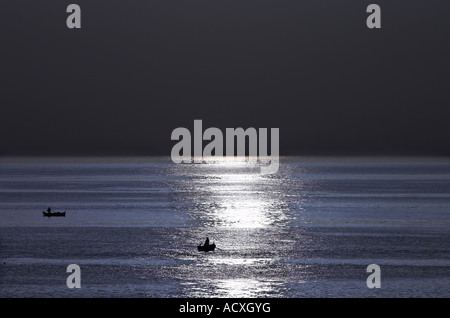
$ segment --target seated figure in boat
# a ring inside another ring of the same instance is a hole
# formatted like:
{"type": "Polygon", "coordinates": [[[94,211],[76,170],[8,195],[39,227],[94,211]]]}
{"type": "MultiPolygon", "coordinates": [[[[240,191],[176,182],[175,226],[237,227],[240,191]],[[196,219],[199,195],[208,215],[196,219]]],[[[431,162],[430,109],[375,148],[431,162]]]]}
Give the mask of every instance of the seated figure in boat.
{"type": "Polygon", "coordinates": [[[207,237],[205,241],[204,246],[209,246],[209,238],[207,237]]]}
{"type": "Polygon", "coordinates": [[[51,213],[51,208],[49,207],[48,206],[47,213],[51,213]]]}

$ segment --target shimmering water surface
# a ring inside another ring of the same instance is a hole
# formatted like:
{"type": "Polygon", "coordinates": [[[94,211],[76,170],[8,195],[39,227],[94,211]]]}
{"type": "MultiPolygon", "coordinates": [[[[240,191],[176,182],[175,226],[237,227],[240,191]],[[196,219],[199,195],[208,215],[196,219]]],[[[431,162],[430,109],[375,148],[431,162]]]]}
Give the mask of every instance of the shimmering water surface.
{"type": "Polygon", "coordinates": [[[218,162],[176,165],[167,158],[0,158],[0,297],[412,297],[450,297],[450,163],[446,158],[282,158],[279,171],[276,175],[261,176],[253,165],[237,162],[218,162]],[[366,267],[374,263],[380,265],[382,272],[382,288],[376,290],[368,289],[366,267]],[[82,289],[68,289],[66,267],[73,263],[80,265],[82,274],[82,289]],[[216,251],[205,253],[197,252],[196,247],[207,236],[218,245],[216,251]],[[45,218],[41,212],[49,206],[56,210],[67,210],[66,218],[45,218]]]}

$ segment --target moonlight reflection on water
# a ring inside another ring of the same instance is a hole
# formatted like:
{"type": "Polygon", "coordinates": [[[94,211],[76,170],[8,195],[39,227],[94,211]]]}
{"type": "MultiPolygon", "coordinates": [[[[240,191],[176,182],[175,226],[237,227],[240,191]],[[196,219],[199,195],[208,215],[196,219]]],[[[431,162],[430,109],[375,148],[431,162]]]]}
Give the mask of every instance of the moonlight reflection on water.
{"type": "MultiPolygon", "coordinates": [[[[287,204],[283,201],[284,197],[282,179],[260,175],[254,165],[246,163],[241,160],[232,161],[228,159],[222,162],[204,165],[195,165],[195,169],[186,165],[177,167],[178,171],[187,168],[183,175],[188,175],[190,180],[188,184],[189,189],[195,189],[195,193],[188,198],[196,209],[190,213],[195,218],[202,221],[204,233],[215,240],[218,247],[214,253],[208,253],[204,258],[203,266],[214,272],[218,268],[226,269],[230,276],[218,280],[212,274],[209,280],[202,280],[203,270],[198,270],[191,273],[206,285],[208,289],[214,290],[213,294],[229,297],[256,297],[260,295],[275,293],[280,283],[276,282],[268,282],[263,279],[259,279],[257,275],[257,268],[273,261],[278,257],[270,247],[282,244],[285,249],[289,248],[289,244],[283,237],[283,229],[290,217],[286,216],[287,204]],[[268,250],[264,258],[241,257],[251,255],[264,249],[268,250]],[[270,241],[265,240],[262,236],[266,228],[271,230],[270,241]],[[252,272],[252,278],[239,275],[246,271],[252,272]]],[[[192,295],[200,293],[197,286],[192,295]]],[[[186,184],[181,184],[180,189],[186,189],[186,184]]]]}

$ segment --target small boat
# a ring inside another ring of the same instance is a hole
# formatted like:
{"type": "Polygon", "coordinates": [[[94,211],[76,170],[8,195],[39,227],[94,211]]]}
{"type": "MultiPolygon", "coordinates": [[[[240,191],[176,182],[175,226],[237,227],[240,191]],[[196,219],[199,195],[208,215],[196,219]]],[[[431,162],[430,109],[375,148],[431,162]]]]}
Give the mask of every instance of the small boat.
{"type": "Polygon", "coordinates": [[[50,212],[42,211],[43,215],[43,216],[52,217],[52,216],[59,217],[65,217],[66,211],[62,212],[50,212]]]}
{"type": "Polygon", "coordinates": [[[205,251],[203,252],[213,251],[216,247],[215,243],[207,245],[198,245],[197,248],[198,246],[198,251],[205,251]]]}

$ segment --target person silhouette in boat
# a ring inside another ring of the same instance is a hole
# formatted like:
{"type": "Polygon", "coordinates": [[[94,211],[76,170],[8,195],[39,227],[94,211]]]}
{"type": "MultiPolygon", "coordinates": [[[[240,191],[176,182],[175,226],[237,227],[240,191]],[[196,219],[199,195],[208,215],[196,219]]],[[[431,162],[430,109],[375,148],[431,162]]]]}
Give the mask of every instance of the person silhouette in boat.
{"type": "Polygon", "coordinates": [[[209,238],[207,237],[205,241],[204,246],[209,246],[209,238]]]}
{"type": "Polygon", "coordinates": [[[49,207],[48,206],[47,213],[51,213],[51,208],[49,207]]]}

